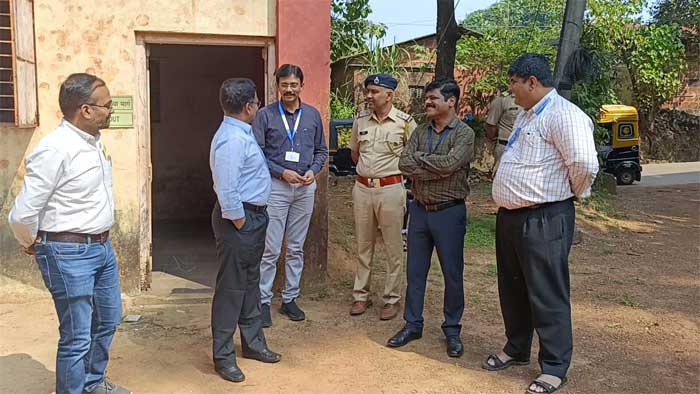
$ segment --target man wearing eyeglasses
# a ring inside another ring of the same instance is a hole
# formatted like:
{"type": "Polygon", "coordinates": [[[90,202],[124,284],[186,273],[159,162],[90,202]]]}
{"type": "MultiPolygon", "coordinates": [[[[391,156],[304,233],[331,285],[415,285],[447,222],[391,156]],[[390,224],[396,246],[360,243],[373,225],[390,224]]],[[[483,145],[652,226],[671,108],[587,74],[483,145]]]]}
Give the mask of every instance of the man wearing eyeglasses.
{"type": "Polygon", "coordinates": [[[305,314],[297,304],[304,261],[303,250],[313,210],[316,185],[315,178],[322,169],[328,154],[320,114],[317,109],[301,101],[300,96],[303,89],[304,75],[300,67],[292,64],[284,64],[275,73],[280,100],[261,109],[253,125],[253,130],[259,145],[264,151],[272,178],[272,186],[268,209],[270,219],[260,268],[261,272],[260,287],[263,322],[264,327],[272,326],[270,306],[273,297],[272,288],[285,232],[287,243],[285,261],[285,286],[282,292],[282,305],[279,311],[293,321],[305,320],[305,314]]]}
{"type": "Polygon", "coordinates": [[[111,383],[105,376],[111,342],[121,318],[121,295],[118,266],[109,238],[109,231],[114,221],[114,202],[112,188],[111,159],[104,154],[100,131],[108,127],[112,111],[110,93],[104,81],[92,75],[79,73],[71,75],[60,85],[59,104],[64,117],[59,126],[42,139],[26,160],[26,173],[23,187],[9,215],[9,225],[27,255],[34,255],[45,284],[52,296],[58,317],[60,338],[57,351],[55,392],[62,393],[129,394],[129,390],[111,383]]]}
{"type": "Polygon", "coordinates": [[[212,305],[212,321],[213,353],[215,369],[222,378],[235,382],[241,382],[246,378],[237,365],[233,337],[236,327],[240,327],[242,357],[269,363],[277,363],[282,357],[268,348],[262,328],[260,313],[260,261],[264,247],[268,218],[266,206],[270,193],[270,177],[265,158],[253,135],[251,125],[258,111],[259,103],[254,83],[245,77],[225,80],[220,89],[220,104],[224,114],[224,118],[211,143],[210,163],[217,200],[212,213],[212,224],[216,240],[217,256],[220,265],[212,305]]]}

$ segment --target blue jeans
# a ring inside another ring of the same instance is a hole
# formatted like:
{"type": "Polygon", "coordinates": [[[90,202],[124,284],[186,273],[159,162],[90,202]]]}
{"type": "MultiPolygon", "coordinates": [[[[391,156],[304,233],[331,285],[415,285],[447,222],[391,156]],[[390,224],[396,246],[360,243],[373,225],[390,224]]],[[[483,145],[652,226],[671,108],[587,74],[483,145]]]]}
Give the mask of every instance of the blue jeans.
{"type": "Polygon", "coordinates": [[[118,266],[113,250],[109,242],[103,244],[95,243],[88,244],[47,241],[35,244],[36,255],[35,257],[46,286],[52,295],[59,322],[60,338],[58,344],[56,367],[56,394],[82,394],[84,390],[91,390],[103,380],[109,357],[109,348],[122,314],[118,266]]]}
{"type": "Polygon", "coordinates": [[[466,222],[467,214],[465,205],[461,204],[434,212],[428,212],[416,199],[409,204],[408,246],[407,261],[407,279],[406,304],[404,310],[404,318],[407,328],[422,332],[424,323],[423,314],[425,292],[433,251],[436,250],[444,278],[444,294],[443,307],[444,319],[442,330],[446,337],[459,336],[461,332],[461,320],[464,309],[463,273],[464,267],[464,239],[466,232],[466,222]]]}

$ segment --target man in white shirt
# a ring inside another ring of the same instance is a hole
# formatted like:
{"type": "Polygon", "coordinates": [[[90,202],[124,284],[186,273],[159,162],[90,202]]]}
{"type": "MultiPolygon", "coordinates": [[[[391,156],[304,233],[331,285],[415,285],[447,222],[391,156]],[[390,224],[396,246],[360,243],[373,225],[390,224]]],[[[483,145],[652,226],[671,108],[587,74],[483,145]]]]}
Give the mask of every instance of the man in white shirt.
{"type": "Polygon", "coordinates": [[[517,118],[493,182],[493,199],[499,207],[496,231],[496,246],[499,294],[507,341],[501,353],[489,355],[481,367],[491,371],[529,363],[533,329],[537,332],[540,343],[539,362],[542,372],[527,388],[527,393],[554,393],[565,385],[573,347],[568,259],[573,237],[575,218],[574,198],[587,197],[598,169],[591,119],[575,105],[558,95],[554,87],[548,59],[542,55],[524,54],[509,67],[510,89],[515,98],[515,103],[523,108],[517,118]]]}
{"type": "Polygon", "coordinates": [[[60,87],[59,104],[64,117],[60,125],[41,140],[26,160],[26,173],[23,187],[9,215],[9,225],[27,255],[34,255],[45,284],[52,295],[58,317],[60,337],[57,351],[56,374],[56,393],[128,394],[130,391],[112,383],[105,376],[111,342],[121,318],[121,296],[118,265],[109,240],[109,230],[114,222],[114,206],[110,160],[105,156],[100,139],[100,130],[108,127],[112,108],[110,92],[102,80],[90,74],[71,74],[60,87]]]}

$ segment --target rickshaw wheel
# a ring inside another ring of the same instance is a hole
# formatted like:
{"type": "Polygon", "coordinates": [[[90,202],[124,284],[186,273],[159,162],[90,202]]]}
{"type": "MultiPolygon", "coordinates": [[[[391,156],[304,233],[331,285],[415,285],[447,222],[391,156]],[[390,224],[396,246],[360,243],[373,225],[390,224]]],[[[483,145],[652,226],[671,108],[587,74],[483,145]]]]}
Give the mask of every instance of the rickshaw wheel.
{"type": "Polygon", "coordinates": [[[631,170],[627,169],[623,169],[618,172],[617,177],[616,175],[618,185],[632,185],[635,179],[635,173],[631,170]]]}

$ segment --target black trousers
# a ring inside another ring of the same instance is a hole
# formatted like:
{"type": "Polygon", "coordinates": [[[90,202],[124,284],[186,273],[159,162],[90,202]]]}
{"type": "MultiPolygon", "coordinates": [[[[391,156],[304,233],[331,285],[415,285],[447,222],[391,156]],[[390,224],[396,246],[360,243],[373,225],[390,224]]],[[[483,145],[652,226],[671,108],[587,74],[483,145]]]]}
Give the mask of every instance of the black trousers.
{"type": "Polygon", "coordinates": [[[573,199],[569,200],[546,204],[539,207],[510,210],[500,208],[497,215],[496,245],[499,297],[507,339],[504,352],[510,356],[522,360],[530,358],[533,329],[537,331],[540,343],[539,362],[543,374],[565,377],[570,364],[573,346],[570,298],[570,282],[568,266],[568,258],[573,238],[575,215],[573,199]]]}
{"type": "Polygon", "coordinates": [[[464,309],[464,298],[463,277],[464,263],[463,252],[466,229],[466,206],[461,204],[435,212],[428,212],[416,199],[409,203],[410,218],[408,231],[407,282],[404,315],[407,327],[417,331],[423,331],[423,313],[426,284],[433,252],[436,248],[444,279],[445,287],[443,305],[444,319],[442,330],[446,336],[459,336],[461,331],[461,320],[464,309]]]}
{"type": "Polygon", "coordinates": [[[236,358],[233,337],[237,325],[240,329],[241,344],[244,351],[260,352],[267,347],[261,321],[259,284],[260,278],[260,263],[265,244],[265,237],[268,221],[268,217],[266,211],[256,212],[245,209],[246,222],[239,231],[230,220],[222,218],[220,206],[217,201],[212,214],[212,225],[216,241],[217,257],[220,265],[212,305],[212,318],[211,322],[213,342],[213,357],[215,365],[221,367],[228,367],[236,365],[236,358]]]}

